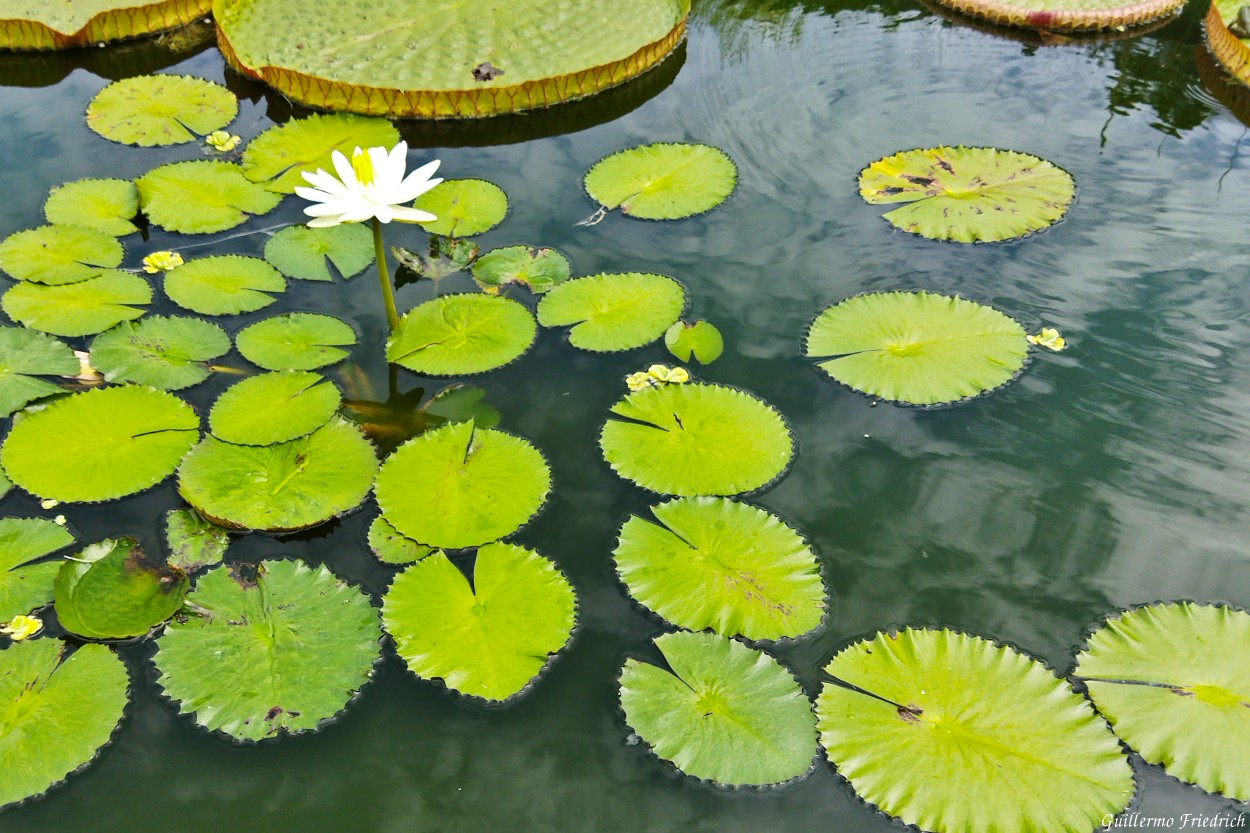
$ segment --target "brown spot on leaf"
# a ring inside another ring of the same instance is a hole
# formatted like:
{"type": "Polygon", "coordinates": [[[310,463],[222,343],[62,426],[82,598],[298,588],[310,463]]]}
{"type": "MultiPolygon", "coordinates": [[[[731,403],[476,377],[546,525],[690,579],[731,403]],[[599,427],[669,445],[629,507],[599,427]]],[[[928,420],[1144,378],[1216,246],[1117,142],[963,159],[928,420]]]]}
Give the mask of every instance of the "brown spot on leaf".
{"type": "Polygon", "coordinates": [[[897,712],[900,718],[909,723],[917,724],[920,722],[919,717],[923,714],[923,710],[913,704],[906,706],[902,706],[898,707],[897,712]]]}
{"type": "Polygon", "coordinates": [[[475,67],[472,71],[473,78],[477,81],[482,82],[489,81],[506,73],[503,69],[493,66],[488,60],[475,67]]]}
{"type": "Polygon", "coordinates": [[[247,563],[237,563],[229,566],[229,576],[245,590],[249,590],[256,587],[260,571],[259,565],[247,563]]]}

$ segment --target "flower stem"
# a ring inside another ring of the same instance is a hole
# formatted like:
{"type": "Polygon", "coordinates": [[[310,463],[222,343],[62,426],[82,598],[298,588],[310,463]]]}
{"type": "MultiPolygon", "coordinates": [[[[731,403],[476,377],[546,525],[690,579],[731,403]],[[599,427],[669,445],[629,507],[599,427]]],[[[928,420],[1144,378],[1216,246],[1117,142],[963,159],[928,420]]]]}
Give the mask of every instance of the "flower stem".
{"type": "Polygon", "coordinates": [[[380,221],[375,217],[371,219],[375,252],[381,289],[385,305],[389,329],[394,332],[400,324],[385,252],[380,221]]]}

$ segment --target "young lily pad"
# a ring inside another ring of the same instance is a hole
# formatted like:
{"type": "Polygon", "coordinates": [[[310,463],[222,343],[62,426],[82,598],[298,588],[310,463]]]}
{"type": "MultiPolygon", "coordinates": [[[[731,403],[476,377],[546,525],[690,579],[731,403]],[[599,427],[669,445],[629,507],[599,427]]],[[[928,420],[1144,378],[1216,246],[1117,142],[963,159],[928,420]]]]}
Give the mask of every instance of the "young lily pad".
{"type": "Polygon", "coordinates": [[[540,509],[551,487],[551,471],[540,452],[524,439],[493,429],[478,429],[473,422],[450,423],[406,442],[381,465],[374,491],[383,513],[398,531],[418,542],[436,548],[464,548],[490,543],[516,531],[540,509]]]}
{"type": "Polygon", "coordinates": [[[313,173],[319,169],[333,171],[332,152],[338,150],[350,156],[355,147],[392,147],[400,141],[399,131],[387,120],[346,114],[315,114],[307,117],[269,128],[250,142],[242,157],[242,171],[250,181],[264,184],[268,190],[284,194],[294,193],[295,187],[308,185],[301,174],[313,173]]]}
{"type": "Polygon", "coordinates": [[[479,373],[502,367],[522,355],[534,341],[538,329],[533,316],[525,306],[508,298],[479,294],[456,294],[439,297],[418,306],[403,316],[398,327],[387,343],[387,360],[424,375],[465,375],[479,373]]]}
{"type": "Polygon", "coordinates": [[[437,551],[432,548],[418,543],[399,532],[384,516],[378,515],[370,525],[367,535],[369,547],[378,560],[386,564],[409,564],[423,559],[437,551]]]}
{"type": "Polygon", "coordinates": [[[1063,218],[1075,195],[1075,182],[1069,173],[1047,161],[1027,154],[993,148],[937,147],[900,152],[876,161],[860,172],[859,185],[861,196],[871,204],[908,203],[883,215],[891,224],[900,229],[932,239],[966,242],[1008,240],[1043,230],[1063,218]]]}
{"type": "Polygon", "coordinates": [[[841,650],[824,669],[836,682],[825,683],[816,703],[821,739],[830,760],[863,799],[907,823],[935,833],[964,833],[971,830],[1092,832],[1126,807],[1134,792],[1133,772],[1115,737],[1086,701],[1041,663],[1010,648],[951,630],[908,629],[895,633],[882,633],[841,650]]]}
{"type": "Polygon", "coordinates": [[[566,257],[558,251],[548,248],[535,249],[525,246],[513,246],[491,250],[477,259],[472,266],[472,274],[475,281],[488,294],[498,294],[500,289],[510,284],[521,284],[536,294],[541,294],[568,280],[571,268],[566,257]]]}
{"type": "Polygon", "coordinates": [[[0,327],[0,417],[6,417],[32,401],[64,392],[57,384],[35,377],[46,376],[72,376],[79,372],[80,364],[72,349],[59,340],[38,332],[18,327],[0,327]]]}
{"type": "Polygon", "coordinates": [[[826,595],[816,556],[798,533],[774,515],[756,507],[721,498],[702,497],[677,499],[651,507],[658,524],[633,515],[622,527],[614,556],[620,578],[635,599],[674,625],[694,631],[709,629],[723,636],[741,636],[753,640],[774,640],[801,636],[819,626],[826,609],[826,595]]]}
{"type": "Polygon", "coordinates": [[[686,302],[685,291],[679,282],[666,276],[646,273],[615,273],[578,278],[559,285],[544,295],[537,308],[538,321],[545,327],[572,326],[569,337],[572,346],[596,352],[613,352],[641,347],[661,337],[680,317],[686,302]]]}
{"type": "Polygon", "coordinates": [[[665,344],[670,353],[683,362],[690,362],[692,357],[704,365],[712,363],[722,354],[724,346],[723,338],[719,330],[707,321],[700,320],[693,323],[680,321],[670,327],[665,334],[665,344]]]}
{"type": "Polygon", "coordinates": [[[736,189],[737,168],[724,152],[711,146],[696,144],[657,143],[617,152],[597,162],[584,177],[584,186],[589,196],[608,210],[619,208],[622,213],[643,219],[672,220],[704,213],[721,204],[736,189]]]}
{"type": "Polygon", "coordinates": [[[716,634],[679,632],[660,635],[654,642],[672,671],[631,658],[626,660],[620,676],[620,696],[627,723],[659,758],[672,762],[682,773],[723,786],[772,785],[797,779],[812,771],[817,750],[816,723],[810,702],[792,673],[766,654],[716,634]]]}
{"type": "Polygon", "coordinates": [[[123,236],[137,232],[138,228],[133,221],[139,210],[139,198],[137,186],[132,180],[110,179],[83,179],[67,183],[52,190],[44,206],[44,213],[48,223],[76,225],[95,229],[115,237],[123,236]]]}
{"type": "Polygon", "coordinates": [[[331,420],[342,400],[339,390],[322,375],[306,371],[281,371],[261,374],[239,381],[223,392],[214,404],[209,415],[210,431],[218,438],[230,443],[249,445],[268,445],[285,442],[309,434],[331,420]]]}
{"type": "Polygon", "coordinates": [[[0,761],[7,761],[5,777],[0,780],[0,808],[42,794],[91,762],[110,739],[121,718],[129,697],[129,677],[124,663],[106,646],[88,644],[73,650],[57,639],[36,639],[12,645],[0,653],[0,701],[7,705],[0,715],[0,761]]]}
{"type": "Polygon", "coordinates": [[[246,565],[216,568],[199,579],[187,602],[195,614],[171,622],[159,640],[154,662],[165,694],[202,727],[248,741],[318,730],[342,710],[371,677],[380,649],[381,634],[377,612],[363,592],[335,577],[324,567],[311,568],[299,561],[278,560],[262,562],[251,576],[246,565]]]}
{"type": "Polygon", "coordinates": [[[481,234],[499,224],[506,216],[509,204],[505,192],[494,183],[478,179],[455,179],[444,181],[420,196],[413,202],[413,207],[434,214],[437,220],[419,224],[429,233],[455,238],[481,234]]]}
{"type": "Polygon", "coordinates": [[[206,518],[224,527],[279,532],[293,531],[313,526],[357,507],[367,495],[378,466],[373,447],[355,426],[337,417],[309,435],[287,442],[264,446],[236,445],[208,436],[186,456],[178,470],[178,488],[183,497],[206,518]]]}
{"type": "Polygon", "coordinates": [[[806,339],[806,356],[820,360],[818,366],[837,381],[872,397],[914,405],[948,404],[991,391],[1012,380],[1024,366],[1028,353],[1027,333],[1019,323],[991,307],[959,298],[924,292],[889,292],[855,296],[825,309],[812,324],[806,339]]]}
{"type": "Polygon", "coordinates": [[[62,561],[28,563],[74,543],[74,536],[62,526],[49,519],[5,517],[0,519],[0,624],[6,624],[15,616],[25,614],[52,601],[54,580],[62,561]]]}
{"type": "Polygon", "coordinates": [[[339,362],[350,354],[340,347],[353,346],[357,340],[356,332],[346,323],[331,316],[313,313],[290,313],[264,319],[241,330],[235,338],[239,352],[252,363],[267,370],[311,370],[339,362]]]}
{"type": "Polygon", "coordinates": [[[129,321],[143,316],[152,299],[152,288],[146,279],[132,273],[107,269],[94,278],[66,285],[46,285],[30,282],[20,282],[5,292],[0,304],[11,319],[33,329],[61,336],[72,337],[99,333],[123,321],[129,321]]]}
{"type": "Polygon", "coordinates": [[[523,692],[568,642],[576,621],[576,602],[573,588],[552,562],[530,549],[503,543],[491,543],[477,550],[471,577],[467,577],[440,551],[398,574],[383,600],[383,619],[387,631],[394,638],[397,652],[414,674],[423,679],[442,679],[448,687],[467,695],[500,702],[523,692]]]}
{"type": "Polygon", "coordinates": [[[281,195],[273,193],[247,179],[240,166],[220,161],[201,160],[167,164],[151,170],[137,180],[142,210],[153,224],[169,231],[184,233],[204,233],[224,231],[244,223],[253,215],[262,215],[276,207],[281,200],[281,195]]]}
{"type": "Polygon", "coordinates": [[[287,276],[302,280],[331,281],[332,277],[326,261],[333,265],[344,278],[350,278],[362,271],[374,261],[375,254],[371,229],[365,224],[344,224],[323,228],[309,228],[305,226],[290,226],[276,233],[266,242],[263,258],[287,276]]]}
{"type": "Polygon", "coordinates": [[[192,509],[185,508],[168,511],[165,521],[165,537],[168,550],[167,563],[189,575],[207,567],[221,563],[230,543],[228,531],[205,520],[192,509]]]}
{"type": "Polygon", "coordinates": [[[87,547],[74,558],[62,562],[54,584],[55,607],[59,623],[68,632],[89,639],[117,639],[141,636],[170,617],[180,608],[190,586],[189,579],[180,568],[150,560],[143,552],[134,538],[124,537],[117,539],[107,539],[87,547]]]}
{"type": "Polygon", "coordinates": [[[786,469],[794,453],[793,439],[782,415],[760,399],[734,388],[708,384],[652,386],[632,393],[612,407],[611,412],[624,419],[608,419],[598,439],[606,460],[618,474],[653,492],[682,496],[739,494],[754,491],[770,483],[786,469]]]}
{"type": "Polygon", "coordinates": [[[1088,647],[1078,655],[1075,674],[1084,680],[1097,709],[1110,721],[1115,733],[1150,763],[1162,765],[1170,775],[1239,801],[1250,802],[1250,761],[1244,753],[1250,746],[1250,643],[1250,614],[1223,606],[1201,605],[1186,602],[1145,606],[1113,617],[1090,637],[1088,647]]]}
{"type": "Polygon", "coordinates": [[[174,395],[150,388],[124,386],[94,389],[57,400],[38,412],[26,413],[14,422],[0,452],[0,462],[14,483],[41,498],[70,502],[111,500],[147,489],[169,476],[199,437],[199,418],[191,407],[174,395]]]}
{"type": "Polygon", "coordinates": [[[97,93],[87,107],[86,119],[89,129],[114,142],[150,147],[192,142],[230,123],[238,113],[238,99],[223,86],[200,78],[171,75],[150,75],[126,78],[110,84],[97,93]]]}
{"type": "Polygon", "coordinates": [[[123,246],[113,236],[97,229],[84,226],[54,224],[15,233],[0,243],[0,267],[14,279],[52,285],[68,284],[89,279],[121,264],[124,256],[123,246]]]}
{"type": "Polygon", "coordinates": [[[287,284],[280,272],[260,258],[238,255],[218,255],[194,259],[165,274],[164,287],[166,295],[181,307],[205,315],[227,315],[256,311],[276,301],[271,293],[283,292],[287,284]]]}
{"type": "Polygon", "coordinates": [[[226,332],[216,324],[200,319],[181,316],[150,316],[136,322],[125,322],[97,336],[91,344],[90,356],[93,366],[111,382],[127,382],[169,390],[176,390],[194,385],[205,380],[211,374],[207,362],[229,352],[230,340],[226,332]]]}

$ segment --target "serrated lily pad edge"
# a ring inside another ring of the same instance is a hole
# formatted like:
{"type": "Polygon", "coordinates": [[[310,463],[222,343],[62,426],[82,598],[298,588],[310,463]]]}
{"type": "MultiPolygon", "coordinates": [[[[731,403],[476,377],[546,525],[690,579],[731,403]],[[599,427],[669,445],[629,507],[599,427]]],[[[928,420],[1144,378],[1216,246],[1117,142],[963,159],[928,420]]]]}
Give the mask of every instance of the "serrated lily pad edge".
{"type": "Polygon", "coordinates": [[[1215,2],[1212,2],[1203,20],[1203,32],[1206,48],[1221,66],[1232,76],[1243,84],[1250,85],[1250,47],[1229,30],[1215,2]]]}
{"type": "Polygon", "coordinates": [[[618,212],[629,218],[649,222],[674,223],[705,215],[729,202],[737,194],[740,181],[740,171],[738,165],[728,153],[721,148],[701,142],[652,142],[618,150],[606,155],[593,163],[583,176],[581,181],[582,191],[591,202],[607,213],[618,212]],[[654,146],[689,147],[707,148],[722,154],[729,163],[733,171],[733,181],[729,192],[721,201],[700,211],[675,217],[640,217],[634,214],[621,211],[619,206],[609,209],[601,203],[589,192],[587,181],[590,171],[599,164],[615,157],[630,153],[639,149],[654,146]]]}
{"type": "Polygon", "coordinates": [[[1187,0],[1140,0],[1112,8],[1100,9],[1045,9],[1040,1],[1032,9],[993,0],[933,0],[938,3],[962,13],[997,24],[1050,32],[1085,32],[1138,26],[1150,23],[1179,12],[1187,0]]]}
{"type": "Polygon", "coordinates": [[[0,48],[16,50],[60,50],[140,37],[187,25],[209,14],[212,8],[212,0],[168,0],[145,4],[140,0],[136,0],[133,6],[98,13],[76,32],[66,33],[55,30],[41,22],[27,19],[0,19],[0,48]],[[132,14],[137,10],[133,7],[138,5],[140,14],[132,14]]]}

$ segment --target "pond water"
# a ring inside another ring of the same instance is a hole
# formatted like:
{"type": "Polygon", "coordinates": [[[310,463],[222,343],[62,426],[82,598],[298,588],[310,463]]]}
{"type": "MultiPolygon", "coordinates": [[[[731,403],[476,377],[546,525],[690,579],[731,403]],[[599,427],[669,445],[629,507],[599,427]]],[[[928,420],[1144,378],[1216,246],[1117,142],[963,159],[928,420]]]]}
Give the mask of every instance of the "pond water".
{"type": "MultiPolygon", "coordinates": [[[[1012,643],[1067,673],[1077,646],[1103,615],[1127,605],[1182,599],[1250,605],[1250,246],[1250,144],[1246,126],[1202,85],[1201,3],[1155,32],[1124,41],[1038,43],[960,24],[911,3],[697,2],[687,45],[647,78],[590,103],[482,124],[400,126],[421,158],[442,158],[444,176],[489,178],[510,194],[511,215],[481,239],[483,249],[521,243],[561,248],[578,274],[632,270],[668,273],[688,286],[692,316],[712,320],[726,335],[726,355],[697,375],[754,390],[789,417],[800,447],[792,470],[756,500],[802,530],[823,559],[834,596],[829,624],[815,637],[779,651],[812,694],[820,687],[819,668],[838,647],[893,625],[952,627],[1012,643]],[[940,291],[992,304],[1030,327],[1057,326],[1072,347],[1036,358],[1016,384],[959,408],[927,412],[880,405],[831,383],[800,357],[800,338],[818,310],[853,293],[892,288],[940,291]],[[855,191],[858,170],[901,148],[958,143],[1019,149],[1056,162],[1076,176],[1079,197],[1066,220],[1043,234],[1004,245],[947,246],[894,232],[855,191]],[[739,189],[723,207],[686,221],[653,224],[612,215],[591,228],[573,226],[595,208],[579,187],[583,171],[610,151],[658,140],[704,142],[724,149],[740,165],[739,189]]],[[[701,786],[628,743],[615,680],[624,657],[645,653],[662,626],[627,600],[609,559],[621,522],[654,501],[607,469],[594,440],[628,373],[667,358],[662,346],[606,356],[574,351],[560,332],[546,331],[522,361],[476,380],[503,414],[501,427],[533,440],[552,461],[556,485],[548,508],[515,539],[554,558],[578,588],[581,624],[571,646],[529,696],[506,709],[485,709],[410,676],[392,654],[339,722],[314,735],[242,748],[198,730],[159,695],[146,648],[123,651],[139,684],[116,740],[95,764],[43,799],[3,813],[5,833],[160,830],[377,831],[888,831],[904,827],[866,807],[823,760],[810,778],[781,790],[728,792],[701,786]]],[[[111,74],[167,70],[225,82],[245,100],[232,130],[249,140],[291,109],[228,71],[211,47],[166,68],[140,54],[118,68],[93,50],[67,58],[6,58],[0,69],[0,189],[6,196],[0,234],[36,226],[49,187],[87,176],[133,176],[196,151],[125,148],[88,132],[81,113],[111,74]]],[[[256,534],[233,543],[230,558],[295,557],[322,563],[377,594],[391,579],[364,546],[372,504],[336,523],[286,540],[256,534]]],[[[292,285],[287,307],[341,313],[364,335],[356,359],[384,392],[383,317],[372,277],[345,283],[292,285]]],[[[59,506],[83,542],[129,532],[156,550],[164,511],[182,503],[171,484],[109,507],[59,506]]],[[[1188,787],[1133,758],[1140,789],[1131,810],[1150,817],[1235,812],[1245,806],[1188,787]]],[[[128,265],[153,249],[260,254],[263,233],[194,248],[156,231],[148,242],[128,239],[128,265]]],[[[300,221],[296,198],[244,229],[300,221]]],[[[48,514],[16,491],[5,500],[4,515],[48,514]]],[[[233,379],[213,379],[188,394],[205,406],[233,379]]],[[[401,309],[430,297],[428,284],[400,288],[401,309]]],[[[420,245],[420,230],[391,228],[388,243],[420,245]]],[[[232,332],[274,310],[225,320],[232,332]]],[[[403,372],[401,388],[440,384],[403,372]]],[[[442,291],[472,287],[462,274],[442,291]]]]}

